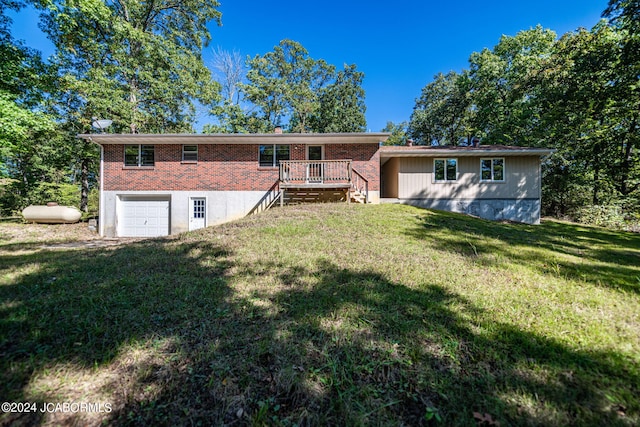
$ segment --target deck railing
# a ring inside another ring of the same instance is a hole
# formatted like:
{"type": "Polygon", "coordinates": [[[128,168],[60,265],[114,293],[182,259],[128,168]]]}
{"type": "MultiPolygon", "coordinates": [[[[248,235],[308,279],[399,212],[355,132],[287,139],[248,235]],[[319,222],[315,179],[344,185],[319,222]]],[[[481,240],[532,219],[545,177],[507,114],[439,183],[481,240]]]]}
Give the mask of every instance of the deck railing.
{"type": "Polygon", "coordinates": [[[352,169],[350,160],[330,160],[316,161],[289,160],[285,161],[280,161],[279,170],[279,177],[281,182],[287,184],[299,184],[303,185],[312,184],[336,184],[343,183],[347,184],[351,183],[352,177],[352,169]]]}
{"type": "Polygon", "coordinates": [[[369,204],[369,183],[367,179],[355,170],[352,170],[352,174],[353,180],[352,187],[365,197],[365,204],[369,204]]]}

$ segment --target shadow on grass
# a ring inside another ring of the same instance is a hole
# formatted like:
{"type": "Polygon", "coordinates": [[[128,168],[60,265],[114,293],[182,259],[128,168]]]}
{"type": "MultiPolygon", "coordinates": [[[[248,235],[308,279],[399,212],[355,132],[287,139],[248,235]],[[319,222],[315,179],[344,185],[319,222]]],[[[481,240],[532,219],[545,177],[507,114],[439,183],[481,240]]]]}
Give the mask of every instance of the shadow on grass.
{"type": "MultiPolygon", "coordinates": [[[[57,252],[43,252],[0,259],[0,267],[7,275],[16,261],[32,269],[0,287],[0,392],[5,400],[22,401],[34,399],[29,383],[59,363],[71,370],[112,370],[120,382],[108,382],[102,387],[115,408],[104,422],[117,425],[366,425],[425,425],[439,418],[447,425],[474,425],[473,412],[490,412],[492,418],[511,425],[626,424],[624,412],[638,420],[638,375],[618,354],[574,351],[554,341],[493,322],[473,303],[427,281],[414,289],[371,272],[343,268],[321,256],[310,266],[244,261],[230,249],[205,241],[167,243],[159,240],[106,250],[57,252]],[[121,358],[129,348],[158,352],[162,357],[127,365],[121,358]],[[268,277],[273,286],[257,286],[249,292],[240,292],[233,284],[248,283],[268,277]]],[[[30,414],[1,421],[37,423],[42,415],[30,414]]],[[[40,402],[59,400],[58,389],[38,395],[40,402]]]]}
{"type": "Polygon", "coordinates": [[[599,228],[551,221],[546,221],[539,225],[530,226],[522,224],[502,223],[472,218],[457,214],[435,211],[426,211],[421,220],[421,226],[410,230],[408,234],[412,237],[437,243],[438,249],[470,256],[491,255],[480,260],[480,262],[490,262],[496,256],[512,260],[541,272],[558,274],[564,277],[584,280],[599,285],[640,294],[640,234],[625,232],[617,232],[599,228]],[[541,249],[548,252],[543,253],[535,249],[541,249]]]}
{"type": "MultiPolygon", "coordinates": [[[[41,251],[28,254],[3,255],[0,259],[0,277],[4,276],[0,288],[0,393],[6,401],[23,402],[40,398],[40,402],[55,401],[55,391],[50,395],[36,396],[24,392],[35,375],[57,365],[70,365],[74,369],[91,369],[108,365],[118,357],[123,346],[170,339],[181,346],[191,338],[187,333],[216,333],[214,310],[224,306],[224,298],[229,294],[224,279],[229,254],[224,249],[209,243],[170,245],[158,240],[110,249],[74,251],[41,251]]],[[[33,420],[43,414],[24,414],[33,420]]]]}

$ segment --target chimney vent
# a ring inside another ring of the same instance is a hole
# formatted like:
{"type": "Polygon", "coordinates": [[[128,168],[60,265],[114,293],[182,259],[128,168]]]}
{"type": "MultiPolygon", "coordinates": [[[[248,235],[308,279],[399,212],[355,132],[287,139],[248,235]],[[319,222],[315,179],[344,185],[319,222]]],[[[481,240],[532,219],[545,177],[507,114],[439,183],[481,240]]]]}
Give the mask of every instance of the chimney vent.
{"type": "Polygon", "coordinates": [[[414,142],[414,140],[412,139],[407,139],[406,142],[406,146],[411,147],[413,146],[414,142]]]}
{"type": "Polygon", "coordinates": [[[276,126],[274,129],[274,133],[277,134],[282,134],[283,132],[282,127],[280,126],[276,126]]]}

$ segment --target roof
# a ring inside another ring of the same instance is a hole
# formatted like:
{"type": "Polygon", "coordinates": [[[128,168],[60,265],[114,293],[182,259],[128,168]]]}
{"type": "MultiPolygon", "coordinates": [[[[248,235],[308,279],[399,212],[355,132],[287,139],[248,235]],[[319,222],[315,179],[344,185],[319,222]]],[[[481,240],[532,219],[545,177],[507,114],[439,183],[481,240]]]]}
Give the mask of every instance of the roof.
{"type": "Polygon", "coordinates": [[[480,157],[489,155],[494,156],[498,155],[505,156],[544,156],[552,154],[555,150],[554,149],[530,147],[495,145],[480,145],[476,147],[466,146],[387,146],[381,147],[380,154],[381,158],[402,157],[429,157],[446,156],[467,157],[480,157]]]}
{"type": "Polygon", "coordinates": [[[101,145],[112,144],[152,144],[156,145],[167,144],[259,144],[263,143],[310,144],[377,144],[384,141],[389,137],[390,133],[295,133],[243,134],[115,134],[98,133],[94,134],[80,134],[76,137],[101,145]]]}

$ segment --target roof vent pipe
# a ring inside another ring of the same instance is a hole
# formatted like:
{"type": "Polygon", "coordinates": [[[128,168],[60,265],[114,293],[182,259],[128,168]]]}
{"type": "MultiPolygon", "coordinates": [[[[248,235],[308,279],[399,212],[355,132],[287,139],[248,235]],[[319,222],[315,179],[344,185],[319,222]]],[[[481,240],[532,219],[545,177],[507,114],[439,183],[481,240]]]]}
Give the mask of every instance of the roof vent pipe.
{"type": "Polygon", "coordinates": [[[412,139],[407,139],[406,142],[406,146],[411,147],[413,146],[414,142],[414,140],[412,139]]]}
{"type": "Polygon", "coordinates": [[[281,134],[283,133],[282,128],[281,126],[276,126],[274,129],[274,133],[277,134],[281,134]]]}

